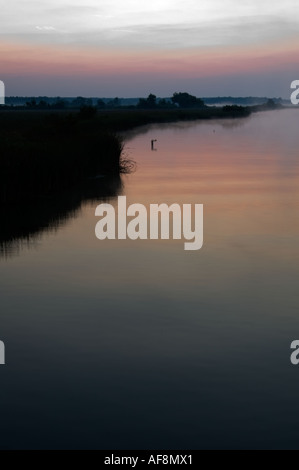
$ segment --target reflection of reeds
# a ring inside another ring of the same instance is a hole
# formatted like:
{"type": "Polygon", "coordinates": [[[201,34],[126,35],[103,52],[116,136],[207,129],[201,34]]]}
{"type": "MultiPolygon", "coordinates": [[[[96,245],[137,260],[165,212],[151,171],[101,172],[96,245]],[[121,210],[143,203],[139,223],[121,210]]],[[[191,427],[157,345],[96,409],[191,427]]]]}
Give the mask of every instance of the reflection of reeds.
{"type": "Polygon", "coordinates": [[[133,173],[136,169],[136,162],[127,156],[123,151],[121,155],[120,164],[120,173],[123,174],[128,174],[133,173]]]}
{"type": "Polygon", "coordinates": [[[1,229],[0,232],[0,258],[6,258],[17,254],[25,246],[29,246],[35,243],[44,232],[48,232],[55,231],[68,220],[77,216],[83,204],[91,202],[98,203],[104,201],[108,201],[116,197],[122,193],[122,182],[119,175],[112,175],[108,177],[97,179],[87,180],[83,183],[70,190],[62,192],[58,196],[36,199],[33,204],[29,201],[22,199],[19,204],[11,204],[0,206],[1,229]]]}

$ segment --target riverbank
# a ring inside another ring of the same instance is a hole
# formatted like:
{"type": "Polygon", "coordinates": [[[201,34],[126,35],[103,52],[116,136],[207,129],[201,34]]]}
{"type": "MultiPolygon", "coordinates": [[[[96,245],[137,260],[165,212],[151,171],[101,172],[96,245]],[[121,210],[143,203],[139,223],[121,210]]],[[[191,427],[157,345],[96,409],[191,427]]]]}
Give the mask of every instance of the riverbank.
{"type": "Polygon", "coordinates": [[[129,130],[146,125],[151,124],[169,123],[183,121],[215,119],[222,119],[246,117],[250,116],[251,112],[251,108],[247,107],[231,106],[220,108],[210,108],[208,107],[196,109],[155,109],[151,110],[125,109],[120,109],[103,112],[98,112],[96,119],[100,125],[108,130],[117,132],[129,130]]]}
{"type": "Polygon", "coordinates": [[[19,202],[24,199],[31,200],[50,197],[68,189],[87,179],[100,175],[114,175],[131,171],[132,163],[125,159],[123,152],[123,142],[118,133],[148,124],[193,120],[239,118],[249,116],[254,110],[248,107],[228,106],[221,108],[177,109],[154,110],[124,109],[99,111],[94,108],[84,108],[72,114],[68,111],[26,110],[3,109],[0,113],[0,139],[1,143],[0,156],[0,205],[19,202]]]}

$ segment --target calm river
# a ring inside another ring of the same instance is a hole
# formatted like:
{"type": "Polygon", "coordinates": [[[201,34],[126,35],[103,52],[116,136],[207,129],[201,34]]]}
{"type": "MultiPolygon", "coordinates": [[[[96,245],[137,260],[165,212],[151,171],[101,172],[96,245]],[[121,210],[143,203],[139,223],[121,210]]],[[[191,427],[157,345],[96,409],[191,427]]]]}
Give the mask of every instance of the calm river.
{"type": "Polygon", "coordinates": [[[111,240],[100,241],[95,236],[95,209],[101,201],[94,193],[75,200],[65,201],[41,217],[42,208],[27,207],[25,201],[20,201],[20,208],[5,225],[7,232],[22,213],[34,218],[27,227],[26,222],[2,241],[0,254],[1,308],[0,338],[6,345],[6,365],[0,367],[0,447],[4,449],[89,449],[128,449],[299,448],[299,368],[290,363],[290,343],[299,338],[299,301],[298,290],[299,268],[299,179],[298,112],[293,110],[260,113],[243,120],[209,121],[154,126],[141,129],[129,135],[126,142],[126,154],[137,162],[137,171],[111,184],[104,196],[116,207],[118,194],[127,196],[128,203],[152,204],[157,203],[204,204],[204,247],[199,251],[184,251],[184,240],[111,240]],[[157,139],[155,152],[151,150],[151,139],[157,139]]]}

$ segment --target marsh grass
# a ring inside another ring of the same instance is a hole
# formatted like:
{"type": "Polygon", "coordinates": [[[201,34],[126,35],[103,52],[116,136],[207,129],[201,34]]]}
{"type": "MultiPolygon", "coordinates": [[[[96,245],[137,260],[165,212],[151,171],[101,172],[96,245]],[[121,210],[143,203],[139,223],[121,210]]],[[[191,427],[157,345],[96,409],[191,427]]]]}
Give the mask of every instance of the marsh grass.
{"type": "Polygon", "coordinates": [[[55,115],[41,116],[31,114],[18,116],[14,120],[10,115],[8,120],[1,119],[0,134],[0,204],[11,202],[19,202],[21,198],[30,199],[38,197],[48,197],[60,191],[73,187],[83,180],[99,175],[115,175],[128,171],[128,163],[125,158],[122,162],[123,146],[122,138],[115,133],[104,129],[95,122],[86,120],[82,121],[75,116],[69,115],[55,115]]]}
{"type": "Polygon", "coordinates": [[[251,107],[228,106],[223,108],[208,108],[210,107],[195,109],[165,109],[149,110],[127,109],[122,109],[112,110],[108,112],[103,111],[98,114],[97,119],[103,128],[116,131],[123,131],[150,124],[169,123],[173,122],[199,120],[236,118],[247,117],[251,114],[251,107]]]}

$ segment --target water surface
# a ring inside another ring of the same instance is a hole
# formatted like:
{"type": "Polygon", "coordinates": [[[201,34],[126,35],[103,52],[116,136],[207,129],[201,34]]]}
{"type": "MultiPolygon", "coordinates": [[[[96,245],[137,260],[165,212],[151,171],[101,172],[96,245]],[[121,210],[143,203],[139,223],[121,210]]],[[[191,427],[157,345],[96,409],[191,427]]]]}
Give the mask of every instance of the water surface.
{"type": "Polygon", "coordinates": [[[299,370],[290,364],[290,343],[299,337],[298,296],[298,198],[299,194],[298,135],[298,113],[294,110],[260,113],[247,119],[173,124],[148,127],[128,135],[126,151],[137,163],[137,170],[107,192],[106,197],[116,207],[118,194],[127,195],[128,204],[180,203],[204,204],[204,248],[197,252],[185,252],[182,241],[98,241],[95,236],[95,209],[105,195],[87,197],[63,205],[64,217],[54,211],[38,230],[28,230],[2,240],[0,264],[1,290],[1,312],[0,339],[6,343],[7,365],[0,368],[0,428],[2,448],[196,449],[221,448],[299,448],[297,433],[299,429],[299,370]],[[150,139],[157,139],[156,152],[151,151],[150,139]]]}

